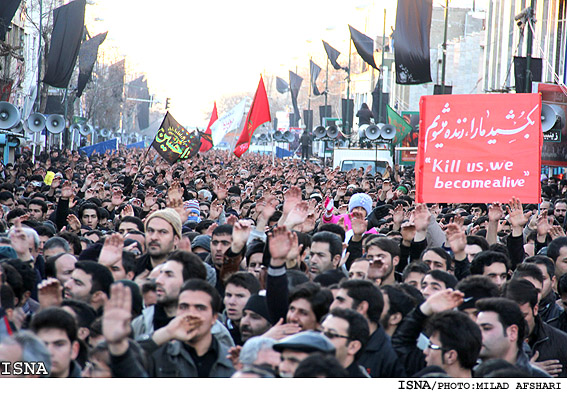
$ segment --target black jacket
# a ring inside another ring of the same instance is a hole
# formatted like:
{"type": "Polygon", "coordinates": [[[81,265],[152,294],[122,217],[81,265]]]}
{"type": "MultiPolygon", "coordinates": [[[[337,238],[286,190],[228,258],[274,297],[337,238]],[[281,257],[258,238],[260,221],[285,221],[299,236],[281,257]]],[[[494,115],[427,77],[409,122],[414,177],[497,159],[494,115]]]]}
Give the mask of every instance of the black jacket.
{"type": "MultiPolygon", "coordinates": [[[[148,369],[145,370],[134,355],[134,353],[130,346],[125,354],[118,356],[111,356],[111,370],[114,377],[198,377],[197,368],[189,353],[180,341],[171,341],[161,346],[156,347],[149,357],[148,369]]],[[[226,377],[230,377],[235,371],[232,364],[226,357],[228,353],[228,348],[217,341],[213,336],[212,341],[215,342],[218,350],[216,360],[210,372],[209,377],[217,378],[226,377]]]]}
{"type": "Polygon", "coordinates": [[[419,337],[427,320],[427,316],[422,313],[419,307],[417,307],[405,316],[392,337],[392,345],[397,354],[400,362],[407,372],[408,376],[412,376],[421,370],[426,367],[425,357],[422,351],[416,345],[419,337]]]}
{"type": "Polygon", "coordinates": [[[361,366],[358,362],[355,361],[349,365],[346,369],[346,370],[349,374],[350,379],[351,378],[369,378],[371,377],[368,373],[365,368],[361,366]]]}
{"type": "Polygon", "coordinates": [[[539,306],[539,310],[538,315],[540,316],[541,320],[548,324],[559,317],[563,311],[561,307],[556,304],[556,295],[552,290],[545,298],[540,301],[539,306]]]}
{"type": "Polygon", "coordinates": [[[563,367],[559,377],[567,377],[567,334],[543,322],[539,316],[536,316],[535,321],[535,326],[532,335],[530,335],[528,343],[532,350],[532,356],[536,351],[540,353],[537,361],[559,360],[563,367]]]}
{"type": "Polygon", "coordinates": [[[372,377],[389,378],[398,378],[407,376],[403,366],[399,361],[388,336],[382,327],[379,326],[370,337],[369,341],[364,352],[358,361],[359,364],[365,367],[367,371],[372,377]]]}

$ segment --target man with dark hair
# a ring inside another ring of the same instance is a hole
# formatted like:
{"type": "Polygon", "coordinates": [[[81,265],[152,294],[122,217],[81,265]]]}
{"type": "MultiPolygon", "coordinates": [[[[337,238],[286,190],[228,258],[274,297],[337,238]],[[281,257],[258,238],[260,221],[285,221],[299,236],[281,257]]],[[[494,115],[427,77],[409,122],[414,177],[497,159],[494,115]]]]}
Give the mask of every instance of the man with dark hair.
{"type": "Polygon", "coordinates": [[[342,282],[333,302],[330,309],[339,308],[343,308],[352,309],[358,312],[366,318],[369,326],[370,339],[359,361],[360,364],[366,367],[368,373],[373,377],[405,377],[405,372],[402,366],[397,361],[397,357],[393,349],[389,338],[380,324],[380,319],[384,306],[384,302],[382,294],[378,288],[370,282],[365,280],[349,280],[342,282]]]}
{"type": "Polygon", "coordinates": [[[516,268],[512,275],[511,279],[525,279],[533,284],[538,294],[538,302],[539,302],[543,288],[543,274],[540,268],[536,264],[532,263],[520,263],[516,268]]]}
{"type": "Polygon", "coordinates": [[[213,230],[210,246],[210,256],[204,261],[217,269],[215,270],[219,271],[223,264],[225,254],[232,244],[232,237],[233,227],[228,224],[224,224],[219,226],[213,230]]]}
{"type": "Polygon", "coordinates": [[[440,366],[450,377],[457,378],[468,378],[472,377],[472,370],[476,363],[482,344],[482,337],[479,327],[463,312],[448,310],[433,315],[427,323],[426,330],[428,332],[429,340],[428,346],[424,351],[427,366],[440,366]]]}
{"type": "Polygon", "coordinates": [[[111,296],[103,316],[103,331],[112,358],[111,366],[114,377],[230,377],[235,371],[231,362],[227,359],[228,348],[217,340],[211,332],[221,307],[221,299],[216,289],[204,280],[192,279],[184,283],[179,292],[176,317],[165,326],[154,332],[146,348],[150,355],[147,369],[144,369],[134,355],[128,340],[131,303],[131,293],[120,284],[113,286],[111,296]]]}
{"type": "Polygon", "coordinates": [[[141,219],[137,217],[133,216],[124,216],[119,222],[117,226],[117,230],[121,235],[125,237],[128,232],[132,230],[136,230],[144,233],[144,225],[141,219]]]}
{"type": "Polygon", "coordinates": [[[464,302],[458,306],[458,310],[465,312],[471,320],[476,321],[477,311],[475,304],[479,299],[494,297],[499,297],[500,293],[499,287],[486,276],[478,275],[472,275],[460,280],[455,289],[463,293],[464,295],[464,302]]]}
{"type": "Polygon", "coordinates": [[[38,199],[33,199],[28,202],[27,208],[30,218],[39,222],[45,221],[48,208],[47,204],[45,201],[38,199]]]}
{"type": "Polygon", "coordinates": [[[298,365],[293,376],[295,378],[348,378],[349,376],[348,372],[344,369],[336,358],[330,355],[313,354],[302,360],[298,365]]]}
{"type": "Polygon", "coordinates": [[[549,323],[559,317],[563,310],[556,302],[558,298],[554,291],[557,286],[557,277],[555,273],[555,266],[553,262],[549,257],[542,255],[537,255],[525,259],[524,263],[535,263],[540,269],[543,275],[543,282],[542,291],[539,303],[539,316],[544,322],[549,323]]]}
{"type": "Polygon", "coordinates": [[[488,241],[483,237],[475,235],[470,235],[466,237],[466,245],[464,251],[469,262],[473,261],[477,254],[488,250],[489,246],[488,241]]]}
{"type": "Polygon", "coordinates": [[[552,259],[555,265],[555,274],[559,279],[563,274],[567,273],[567,237],[558,237],[550,242],[547,247],[547,256],[552,259]]]}
{"type": "Polygon", "coordinates": [[[309,274],[313,279],[318,275],[332,270],[337,274],[343,277],[346,276],[341,272],[337,272],[337,269],[341,260],[341,256],[343,248],[341,239],[334,233],[327,231],[322,231],[316,233],[312,238],[309,263],[309,274]]]}
{"type": "Polygon", "coordinates": [[[94,262],[86,261],[75,263],[75,268],[70,278],[64,285],[64,298],[68,298],[86,302],[98,311],[103,307],[109,295],[110,287],[114,280],[109,269],[102,265],[94,262]]]}
{"type": "Polygon", "coordinates": [[[526,324],[523,313],[518,305],[513,301],[503,298],[487,298],[477,301],[476,305],[478,312],[476,323],[481,328],[482,338],[482,346],[479,356],[482,361],[497,359],[502,359],[514,365],[521,370],[527,372],[533,377],[549,377],[550,375],[538,368],[531,365],[528,356],[524,351],[523,346],[526,330],[526,324]]]}
{"type": "Polygon", "coordinates": [[[45,344],[50,354],[52,363],[51,376],[58,378],[77,378],[81,377],[81,371],[79,365],[75,360],[79,352],[79,343],[77,340],[77,328],[75,320],[69,313],[60,308],[47,308],[35,314],[32,319],[30,328],[45,344]]]}
{"type": "Polygon", "coordinates": [[[251,295],[258,294],[260,287],[260,283],[256,277],[250,273],[240,272],[236,272],[229,277],[225,283],[225,289],[224,300],[225,310],[221,316],[221,320],[229,331],[236,345],[242,345],[243,341],[241,337],[239,328],[243,313],[243,309],[251,295]]]}
{"type": "Polygon", "coordinates": [[[366,257],[372,262],[371,267],[378,269],[378,277],[381,281],[381,285],[390,284],[394,284],[396,281],[401,282],[401,277],[397,279],[396,275],[399,275],[395,269],[400,260],[400,249],[399,244],[388,238],[382,237],[378,237],[373,239],[366,244],[366,257]]]}
{"type": "Polygon", "coordinates": [[[309,282],[295,287],[289,296],[289,305],[286,317],[287,323],[296,323],[302,331],[313,330],[318,330],[320,320],[328,311],[330,306],[333,301],[332,294],[328,289],[322,288],[316,283],[309,282]]]}
{"type": "Polygon", "coordinates": [[[91,229],[96,229],[98,225],[100,218],[100,213],[99,208],[96,204],[88,202],[83,204],[79,207],[79,218],[83,226],[87,226],[91,229]]]}
{"type": "Polygon", "coordinates": [[[369,339],[369,328],[367,320],[359,313],[351,309],[335,308],[326,316],[321,324],[322,332],[333,344],[336,350],[335,357],[347,371],[352,378],[366,378],[370,376],[363,367],[358,364],[358,360],[362,354],[369,339]]]}
{"type": "Polygon", "coordinates": [[[425,264],[432,270],[453,271],[452,262],[452,258],[443,248],[439,247],[434,247],[432,248],[428,248],[423,251],[419,259],[425,264]]]}
{"type": "Polygon", "coordinates": [[[458,281],[456,277],[449,273],[445,271],[439,270],[432,270],[427,273],[424,277],[421,283],[421,290],[423,295],[425,299],[436,293],[445,289],[454,289],[458,281]]]}
{"type": "Polygon", "coordinates": [[[471,263],[470,272],[473,275],[481,275],[486,276],[496,284],[499,286],[506,282],[510,266],[510,262],[508,257],[502,253],[490,251],[484,251],[477,254],[471,263]]]}
{"type": "Polygon", "coordinates": [[[380,288],[384,301],[384,307],[380,319],[380,323],[390,338],[392,337],[404,317],[415,307],[415,303],[412,297],[398,284],[394,285],[385,285],[380,288]]]}
{"type": "Polygon", "coordinates": [[[410,264],[404,268],[402,277],[403,283],[409,284],[417,289],[421,290],[421,283],[424,277],[430,270],[428,266],[422,262],[417,261],[410,264]]]}
{"type": "Polygon", "coordinates": [[[520,308],[527,323],[528,333],[527,331],[528,342],[532,351],[532,355],[539,354],[534,358],[538,366],[554,377],[567,377],[567,355],[564,350],[567,349],[567,335],[543,322],[538,315],[538,298],[539,294],[533,284],[525,279],[516,279],[514,278],[503,286],[503,296],[516,302],[520,308]]]}
{"type": "Polygon", "coordinates": [[[67,253],[71,252],[71,248],[68,242],[64,239],[60,237],[53,237],[48,240],[44,243],[43,250],[43,255],[46,260],[50,257],[63,253],[67,253]]]}

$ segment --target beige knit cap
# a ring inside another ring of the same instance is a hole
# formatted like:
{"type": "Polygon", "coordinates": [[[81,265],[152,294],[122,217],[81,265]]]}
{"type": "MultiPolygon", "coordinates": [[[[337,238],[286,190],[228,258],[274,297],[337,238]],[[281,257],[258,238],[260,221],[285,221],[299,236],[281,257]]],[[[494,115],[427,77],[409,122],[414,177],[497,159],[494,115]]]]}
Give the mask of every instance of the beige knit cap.
{"type": "Polygon", "coordinates": [[[150,221],[154,218],[160,218],[168,222],[172,227],[176,235],[181,239],[182,237],[182,224],[181,219],[178,213],[174,209],[170,208],[164,208],[166,209],[159,210],[150,215],[145,222],[145,228],[147,233],[147,226],[150,221]]]}

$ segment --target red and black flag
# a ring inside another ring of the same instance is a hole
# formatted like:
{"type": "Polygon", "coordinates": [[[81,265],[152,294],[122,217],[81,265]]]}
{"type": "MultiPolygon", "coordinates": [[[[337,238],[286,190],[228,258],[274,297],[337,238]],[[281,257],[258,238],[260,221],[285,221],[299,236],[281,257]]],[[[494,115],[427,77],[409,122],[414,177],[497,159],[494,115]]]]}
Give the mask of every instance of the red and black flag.
{"type": "Polygon", "coordinates": [[[430,67],[430,32],[432,17],[432,0],[398,0],[397,8],[396,25],[394,36],[394,50],[396,69],[396,83],[406,85],[427,83],[432,81],[430,67]]]}
{"type": "Polygon", "coordinates": [[[201,152],[205,152],[209,150],[213,147],[212,135],[211,126],[218,120],[218,116],[216,102],[215,100],[213,109],[209,123],[204,133],[201,133],[201,146],[199,150],[201,152]]]}
{"type": "Polygon", "coordinates": [[[201,135],[198,133],[190,133],[174,119],[172,115],[168,111],[152,143],[152,145],[157,151],[168,163],[172,165],[178,161],[187,159],[193,157],[199,150],[201,143],[201,135]]]}

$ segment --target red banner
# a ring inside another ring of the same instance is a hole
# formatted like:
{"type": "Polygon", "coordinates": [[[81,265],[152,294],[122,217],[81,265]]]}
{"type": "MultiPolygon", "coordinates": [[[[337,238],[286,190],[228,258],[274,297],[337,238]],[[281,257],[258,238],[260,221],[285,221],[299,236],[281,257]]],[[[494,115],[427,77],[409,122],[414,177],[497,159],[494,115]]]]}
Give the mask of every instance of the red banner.
{"type": "Polygon", "coordinates": [[[450,95],[422,96],[420,103],[420,127],[416,174],[416,202],[439,203],[465,203],[507,201],[514,195],[524,203],[539,203],[542,141],[541,118],[541,96],[537,94],[485,94],[481,95],[450,95]]]}

